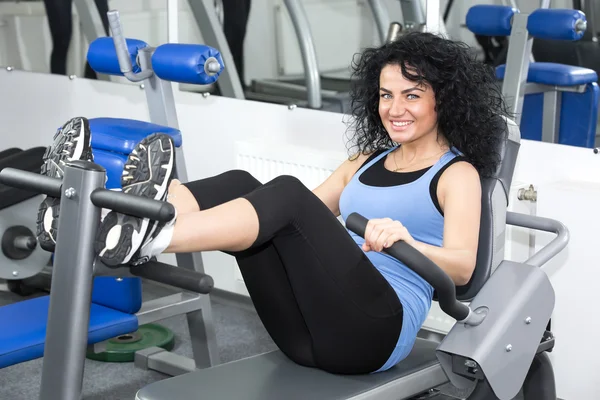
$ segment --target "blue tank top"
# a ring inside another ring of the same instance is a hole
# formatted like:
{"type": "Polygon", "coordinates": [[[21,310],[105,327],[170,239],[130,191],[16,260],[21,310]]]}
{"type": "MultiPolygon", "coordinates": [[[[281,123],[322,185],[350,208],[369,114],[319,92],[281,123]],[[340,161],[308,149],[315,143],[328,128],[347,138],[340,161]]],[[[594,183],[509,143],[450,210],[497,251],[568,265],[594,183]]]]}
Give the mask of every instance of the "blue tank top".
{"type": "MultiPolygon", "coordinates": [[[[380,218],[389,218],[400,221],[404,225],[415,240],[439,247],[443,246],[443,235],[444,219],[432,201],[429,188],[432,180],[439,170],[459,154],[453,151],[448,151],[430,168],[420,177],[414,181],[396,186],[378,187],[366,185],[359,180],[361,174],[398,147],[393,147],[373,159],[358,170],[342,192],[339,205],[341,215],[344,221],[354,211],[369,219],[380,218]]],[[[426,281],[393,257],[379,252],[372,251],[364,253],[390,284],[398,296],[403,306],[403,323],[401,333],[395,349],[388,360],[377,372],[389,369],[405,358],[410,352],[415,343],[416,337],[430,310],[434,290],[426,281]]],[[[364,239],[349,231],[355,242],[360,246],[364,243],[364,239]]]]}

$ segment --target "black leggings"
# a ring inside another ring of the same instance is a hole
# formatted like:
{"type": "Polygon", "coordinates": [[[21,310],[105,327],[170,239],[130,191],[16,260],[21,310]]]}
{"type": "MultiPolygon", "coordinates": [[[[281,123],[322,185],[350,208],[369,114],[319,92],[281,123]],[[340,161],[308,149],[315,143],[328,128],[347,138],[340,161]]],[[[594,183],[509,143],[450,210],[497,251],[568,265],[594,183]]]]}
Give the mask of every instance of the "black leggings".
{"type": "Polygon", "coordinates": [[[246,35],[247,26],[251,5],[251,0],[223,0],[223,28],[225,36],[233,58],[238,75],[243,86],[245,86],[244,57],[244,43],[246,35]]]}
{"type": "Polygon", "coordinates": [[[394,290],[372,264],[331,211],[307,188],[296,178],[282,175],[263,185],[246,171],[234,170],[217,176],[184,184],[195,197],[201,209],[207,209],[240,197],[247,199],[256,210],[260,225],[257,241],[247,250],[230,254],[235,256],[257,313],[275,343],[287,357],[299,364],[341,374],[363,374],[379,370],[388,359],[397,343],[402,326],[402,306],[394,290]]]}
{"type": "MultiPolygon", "coordinates": [[[[67,71],[66,65],[68,52],[71,40],[72,32],[72,0],[44,0],[45,7],[53,44],[50,62],[50,73],[55,74],[66,75],[67,71]]],[[[94,0],[101,18],[106,35],[108,36],[108,19],[107,15],[108,9],[108,0],[94,0]]],[[[84,78],[93,79],[98,78],[95,72],[86,61],[84,78]]]]}

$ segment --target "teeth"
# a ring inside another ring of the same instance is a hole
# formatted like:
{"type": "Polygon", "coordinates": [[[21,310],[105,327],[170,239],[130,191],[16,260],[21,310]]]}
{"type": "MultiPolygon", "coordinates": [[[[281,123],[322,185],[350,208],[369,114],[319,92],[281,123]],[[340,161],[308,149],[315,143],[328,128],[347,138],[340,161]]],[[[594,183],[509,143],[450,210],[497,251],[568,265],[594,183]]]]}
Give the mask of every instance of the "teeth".
{"type": "Polygon", "coordinates": [[[400,126],[398,127],[404,126],[408,126],[406,125],[412,124],[412,121],[404,122],[398,122],[394,121],[391,123],[395,126],[400,126]]]}

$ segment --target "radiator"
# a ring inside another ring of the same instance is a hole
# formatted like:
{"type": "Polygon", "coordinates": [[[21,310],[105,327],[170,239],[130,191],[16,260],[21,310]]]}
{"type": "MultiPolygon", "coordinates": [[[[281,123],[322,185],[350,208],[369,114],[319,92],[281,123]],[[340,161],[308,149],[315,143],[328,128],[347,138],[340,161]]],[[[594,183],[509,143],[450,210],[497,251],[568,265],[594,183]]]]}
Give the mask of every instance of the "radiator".
{"type": "Polygon", "coordinates": [[[320,152],[310,149],[292,145],[258,142],[238,142],[235,146],[235,162],[236,168],[247,171],[261,182],[265,183],[280,175],[290,175],[296,177],[306,186],[312,190],[329,177],[332,172],[341,164],[343,155],[326,151],[320,152]]]}

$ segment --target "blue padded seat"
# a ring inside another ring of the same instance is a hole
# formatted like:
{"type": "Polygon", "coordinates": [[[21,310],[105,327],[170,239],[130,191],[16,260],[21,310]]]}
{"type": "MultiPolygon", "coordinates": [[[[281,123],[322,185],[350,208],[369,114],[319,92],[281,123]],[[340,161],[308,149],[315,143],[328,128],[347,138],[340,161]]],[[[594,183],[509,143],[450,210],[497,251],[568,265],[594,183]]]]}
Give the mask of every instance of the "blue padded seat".
{"type": "Polygon", "coordinates": [[[162,133],[169,134],[173,139],[176,147],[180,147],[182,142],[182,136],[180,131],[176,129],[148,122],[128,119],[114,118],[94,118],[89,120],[91,133],[91,144],[93,149],[109,151],[128,155],[142,139],[154,133],[162,133]]]}
{"type": "MultiPolygon", "coordinates": [[[[592,69],[581,67],[561,64],[542,62],[535,62],[530,64],[527,78],[527,82],[550,85],[567,86],[574,86],[596,82],[598,78],[596,72],[592,69]]],[[[496,75],[498,79],[504,79],[506,64],[496,67],[496,75]]]]}
{"type": "MultiPolygon", "coordinates": [[[[0,332],[0,368],[35,359],[43,356],[49,301],[49,296],[44,296],[0,307],[0,321],[5,321],[0,332]]],[[[92,304],[90,317],[89,328],[88,344],[94,344],[117,336],[136,331],[138,327],[138,321],[135,315],[125,313],[96,304],[92,304]]]]}
{"type": "Polygon", "coordinates": [[[127,159],[127,156],[121,153],[92,148],[95,163],[100,165],[106,169],[107,181],[105,185],[106,189],[121,189],[121,178],[125,163],[127,159]]]}
{"type": "MultiPolygon", "coordinates": [[[[560,124],[557,143],[567,145],[590,148],[595,146],[596,125],[598,116],[599,88],[597,82],[597,73],[591,69],[575,66],[542,62],[530,63],[527,82],[547,85],[569,87],[585,85],[585,91],[581,93],[565,91],[561,93],[561,104],[559,112],[560,124]]],[[[524,98],[520,127],[522,139],[541,141],[542,137],[544,93],[529,93],[524,98]]],[[[496,74],[499,80],[504,79],[505,71],[505,65],[501,65],[496,68],[496,74]]]]}

